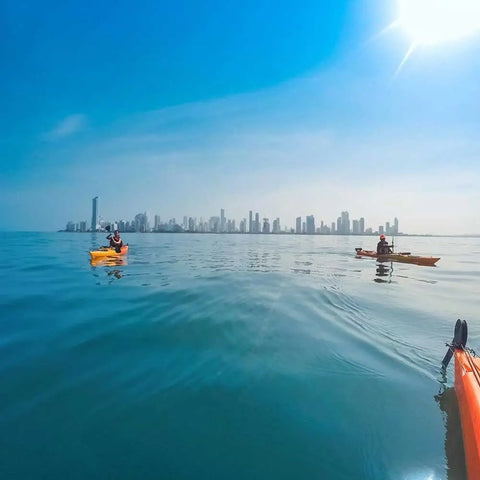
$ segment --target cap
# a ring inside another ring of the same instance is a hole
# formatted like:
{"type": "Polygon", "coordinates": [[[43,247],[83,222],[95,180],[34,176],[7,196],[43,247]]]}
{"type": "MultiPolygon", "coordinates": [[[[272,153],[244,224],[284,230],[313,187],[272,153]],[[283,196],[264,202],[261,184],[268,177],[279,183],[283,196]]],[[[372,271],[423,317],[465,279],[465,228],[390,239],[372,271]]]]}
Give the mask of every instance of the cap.
{"type": "Polygon", "coordinates": [[[385,235],[383,234],[381,234],[380,237],[380,239],[385,239],[385,235]]]}

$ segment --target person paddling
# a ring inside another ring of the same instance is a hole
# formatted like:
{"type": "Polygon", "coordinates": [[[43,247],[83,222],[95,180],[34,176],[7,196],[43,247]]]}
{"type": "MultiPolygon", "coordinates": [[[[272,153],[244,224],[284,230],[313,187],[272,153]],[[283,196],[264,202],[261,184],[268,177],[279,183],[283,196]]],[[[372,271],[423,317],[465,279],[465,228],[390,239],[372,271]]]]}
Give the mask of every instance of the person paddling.
{"type": "Polygon", "coordinates": [[[384,254],[392,253],[393,251],[391,246],[389,246],[388,242],[387,242],[384,234],[380,234],[380,240],[377,245],[377,254],[381,255],[384,254]]]}
{"type": "Polygon", "coordinates": [[[118,230],[115,230],[113,236],[110,233],[107,237],[108,240],[109,238],[110,244],[110,248],[114,248],[118,254],[119,252],[120,254],[121,247],[123,246],[123,242],[120,237],[119,232],[118,230]]]}

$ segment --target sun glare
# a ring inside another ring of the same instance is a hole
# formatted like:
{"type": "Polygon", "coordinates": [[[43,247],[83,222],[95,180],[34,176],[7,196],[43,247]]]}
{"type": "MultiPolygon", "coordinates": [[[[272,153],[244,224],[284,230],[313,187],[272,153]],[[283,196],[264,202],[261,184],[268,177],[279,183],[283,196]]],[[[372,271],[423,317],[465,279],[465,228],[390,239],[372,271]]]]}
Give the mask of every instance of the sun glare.
{"type": "Polygon", "coordinates": [[[395,76],[399,73],[403,66],[417,48],[424,46],[433,46],[459,40],[480,33],[480,0],[398,0],[398,15],[395,21],[380,33],[381,36],[388,31],[399,28],[409,37],[411,43],[396,72],[395,76]]]}
{"type": "Polygon", "coordinates": [[[415,45],[433,45],[456,40],[480,32],[480,0],[399,0],[399,12],[398,23],[415,45]]]}

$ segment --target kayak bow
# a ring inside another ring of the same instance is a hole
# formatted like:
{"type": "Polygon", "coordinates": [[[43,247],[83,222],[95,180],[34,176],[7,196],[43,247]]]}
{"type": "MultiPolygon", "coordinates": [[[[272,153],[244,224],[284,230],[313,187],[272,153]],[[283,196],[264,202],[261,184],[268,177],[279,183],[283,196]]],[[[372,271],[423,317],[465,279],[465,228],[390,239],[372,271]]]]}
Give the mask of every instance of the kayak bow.
{"type": "Polygon", "coordinates": [[[412,255],[409,253],[399,253],[379,254],[375,251],[369,250],[364,250],[360,248],[355,248],[357,256],[361,256],[375,258],[380,262],[387,261],[394,261],[404,263],[408,263],[420,265],[425,266],[434,266],[437,261],[440,260],[440,257],[427,257],[412,255]]]}
{"type": "Polygon", "coordinates": [[[458,402],[460,413],[467,470],[469,480],[475,480],[480,479],[480,358],[476,357],[470,350],[466,348],[466,344],[468,333],[466,320],[458,320],[456,321],[454,338],[442,362],[443,368],[446,369],[453,354],[455,357],[455,390],[458,402]]]}

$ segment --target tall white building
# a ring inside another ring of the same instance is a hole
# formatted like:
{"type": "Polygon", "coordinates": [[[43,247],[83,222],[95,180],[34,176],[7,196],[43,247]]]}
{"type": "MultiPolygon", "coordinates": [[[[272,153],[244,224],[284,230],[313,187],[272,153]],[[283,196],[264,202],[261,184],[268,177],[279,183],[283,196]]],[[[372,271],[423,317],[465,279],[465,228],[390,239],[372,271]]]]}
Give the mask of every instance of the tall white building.
{"type": "Polygon", "coordinates": [[[314,234],[315,232],[315,223],[314,216],[312,215],[310,215],[306,217],[306,233],[309,234],[314,234]]]}
{"type": "Polygon", "coordinates": [[[358,234],[360,233],[359,222],[358,220],[353,220],[352,223],[352,233],[354,234],[358,234]]]}
{"type": "Polygon", "coordinates": [[[239,225],[240,233],[246,233],[246,220],[245,218],[241,220],[239,225]]]}
{"type": "Polygon", "coordinates": [[[266,234],[269,233],[270,233],[270,225],[268,217],[263,219],[263,224],[262,233],[266,234]]]}
{"type": "Polygon", "coordinates": [[[296,228],[295,233],[297,234],[301,234],[302,232],[302,221],[301,217],[297,217],[296,220],[296,228]]]}
{"type": "Polygon", "coordinates": [[[226,232],[226,224],[225,211],[226,210],[222,209],[220,211],[220,232],[222,233],[226,232]]]}
{"type": "Polygon", "coordinates": [[[350,233],[350,227],[349,212],[347,211],[343,211],[345,212],[341,212],[341,232],[339,233],[348,234],[350,233]]]}

